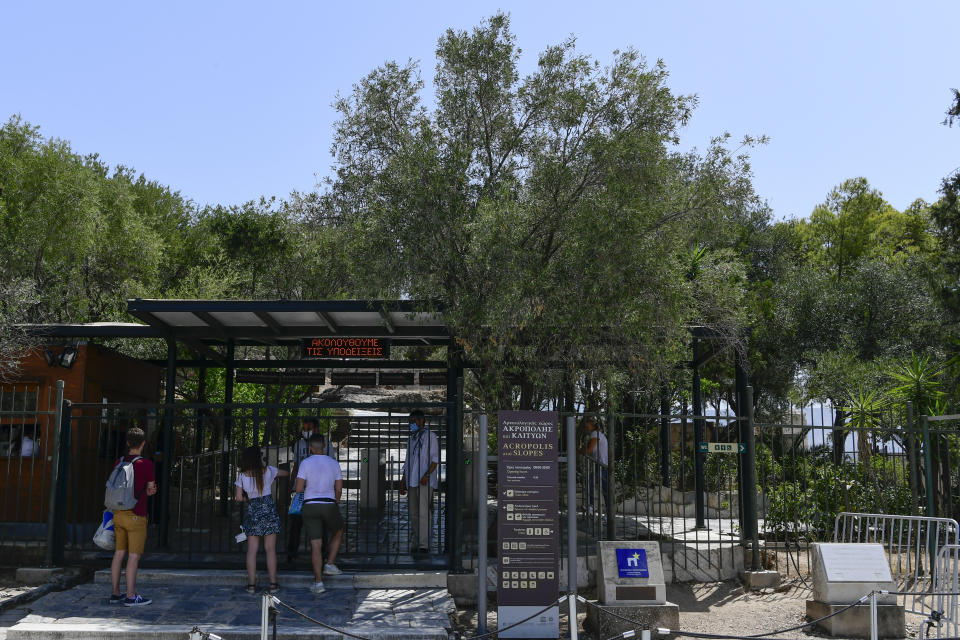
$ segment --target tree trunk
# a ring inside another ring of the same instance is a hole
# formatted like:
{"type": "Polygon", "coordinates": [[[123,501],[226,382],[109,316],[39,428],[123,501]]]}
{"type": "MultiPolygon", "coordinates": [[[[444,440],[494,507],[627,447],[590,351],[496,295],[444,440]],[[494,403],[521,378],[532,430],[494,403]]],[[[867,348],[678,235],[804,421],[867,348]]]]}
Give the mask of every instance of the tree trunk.
{"type": "Polygon", "coordinates": [[[832,453],[834,465],[839,467],[843,464],[845,451],[845,443],[847,432],[842,426],[845,422],[847,416],[846,412],[840,409],[836,409],[834,420],[834,427],[832,431],[832,453]]]}

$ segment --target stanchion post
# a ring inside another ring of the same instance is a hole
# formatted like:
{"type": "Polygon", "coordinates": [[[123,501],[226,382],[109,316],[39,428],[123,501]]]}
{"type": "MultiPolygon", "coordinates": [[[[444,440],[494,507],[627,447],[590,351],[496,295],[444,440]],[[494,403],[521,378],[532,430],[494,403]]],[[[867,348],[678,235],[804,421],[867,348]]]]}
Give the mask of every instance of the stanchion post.
{"type": "Polygon", "coordinates": [[[567,595],[569,611],[568,622],[570,640],[578,640],[576,599],[577,589],[577,550],[576,546],[577,534],[576,509],[576,444],[575,421],[574,416],[568,416],[566,420],[567,456],[567,508],[568,524],[567,528],[568,538],[568,584],[567,595]]]}
{"type": "Polygon", "coordinates": [[[272,603],[272,599],[269,593],[263,592],[261,600],[262,605],[261,618],[261,625],[260,640],[268,640],[269,618],[269,611],[272,603]]]}
{"type": "Polygon", "coordinates": [[[870,636],[871,640],[878,640],[878,628],[877,605],[877,592],[873,591],[870,596],[870,636]]]}
{"type": "Polygon", "coordinates": [[[478,527],[477,535],[478,543],[478,634],[483,634],[487,632],[487,590],[486,586],[487,560],[487,477],[488,453],[488,416],[484,414],[479,417],[477,453],[477,475],[478,509],[477,513],[478,527]]]}

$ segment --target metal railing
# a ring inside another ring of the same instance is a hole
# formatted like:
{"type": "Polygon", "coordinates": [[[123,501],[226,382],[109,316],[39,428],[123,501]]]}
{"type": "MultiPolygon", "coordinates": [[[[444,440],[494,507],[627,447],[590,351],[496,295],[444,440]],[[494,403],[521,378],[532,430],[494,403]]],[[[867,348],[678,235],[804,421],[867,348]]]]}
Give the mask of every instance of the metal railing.
{"type": "MultiPolygon", "coordinates": [[[[936,617],[939,623],[934,626],[934,637],[940,638],[960,636],[960,545],[954,544],[947,544],[941,546],[937,555],[935,571],[935,580],[931,608],[937,612],[936,617]]],[[[926,636],[931,637],[929,631],[926,636]]]]}
{"type": "Polygon", "coordinates": [[[873,543],[882,545],[889,563],[892,577],[901,592],[910,592],[914,595],[902,596],[905,609],[910,612],[926,616],[931,610],[931,598],[935,590],[937,560],[941,549],[947,545],[957,545],[960,541],[960,526],[954,519],[917,516],[841,512],[836,517],[832,542],[847,543],[873,543]]]}

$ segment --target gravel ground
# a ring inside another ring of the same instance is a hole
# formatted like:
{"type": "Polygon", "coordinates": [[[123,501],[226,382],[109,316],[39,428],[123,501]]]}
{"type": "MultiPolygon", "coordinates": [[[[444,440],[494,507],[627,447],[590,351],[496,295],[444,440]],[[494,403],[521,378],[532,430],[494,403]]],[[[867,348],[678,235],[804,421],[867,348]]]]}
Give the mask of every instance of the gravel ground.
{"type": "MultiPolygon", "coordinates": [[[[805,601],[810,598],[810,590],[798,581],[786,581],[776,590],[765,590],[761,592],[745,592],[738,581],[710,583],[671,584],[667,586],[667,600],[679,605],[681,631],[729,635],[742,637],[767,633],[806,623],[805,601]]],[[[455,630],[464,638],[476,635],[477,610],[461,609],[455,615],[455,630]]],[[[807,640],[811,638],[830,637],[819,632],[799,629],[775,636],[783,640],[807,640]]],[[[923,620],[919,615],[907,614],[907,638],[916,638],[923,620]]],[[[492,593],[488,616],[488,631],[496,628],[496,604],[492,593]]],[[[561,638],[569,637],[566,616],[561,615],[561,638]]],[[[579,606],[579,629],[583,635],[584,605],[579,606]]],[[[594,600],[595,594],[582,592],[583,597],[594,600]]]]}

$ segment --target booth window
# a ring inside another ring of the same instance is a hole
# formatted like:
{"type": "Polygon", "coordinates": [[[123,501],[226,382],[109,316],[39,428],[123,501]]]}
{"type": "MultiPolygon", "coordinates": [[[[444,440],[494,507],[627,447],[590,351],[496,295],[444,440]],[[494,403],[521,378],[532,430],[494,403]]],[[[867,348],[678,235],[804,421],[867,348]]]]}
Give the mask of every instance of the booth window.
{"type": "Polygon", "coordinates": [[[37,436],[36,429],[37,418],[35,414],[23,412],[36,412],[38,407],[39,385],[2,385],[0,389],[0,456],[19,456],[24,435],[30,436],[35,442],[37,436]]]}

